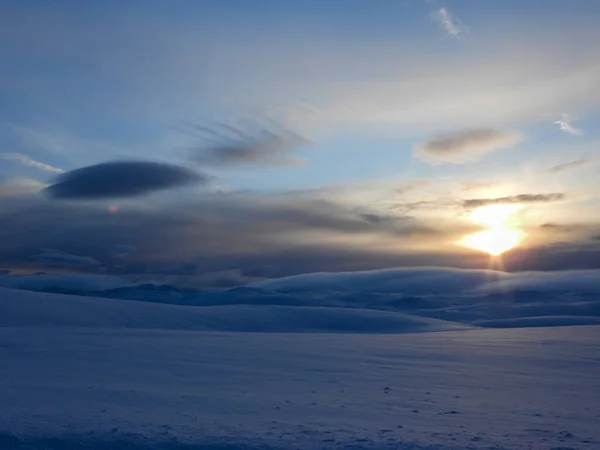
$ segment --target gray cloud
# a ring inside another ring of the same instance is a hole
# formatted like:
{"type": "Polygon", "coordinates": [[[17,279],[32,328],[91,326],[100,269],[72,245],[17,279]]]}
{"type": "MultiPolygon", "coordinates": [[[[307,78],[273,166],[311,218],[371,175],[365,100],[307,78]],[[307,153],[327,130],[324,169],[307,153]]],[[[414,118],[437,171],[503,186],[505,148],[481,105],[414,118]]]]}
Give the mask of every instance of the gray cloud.
{"type": "MultiPolygon", "coordinates": [[[[272,277],[317,270],[346,270],[376,268],[399,264],[404,259],[413,263],[421,260],[419,255],[410,255],[402,249],[402,242],[410,242],[414,234],[427,235],[434,239],[437,233],[411,217],[384,214],[368,210],[356,210],[331,201],[310,199],[289,195],[271,196],[248,194],[202,194],[192,202],[175,200],[150,208],[132,203],[111,214],[106,211],[105,205],[50,202],[37,198],[3,201],[0,205],[0,222],[7,224],[0,233],[0,252],[3,256],[0,268],[36,271],[40,264],[30,256],[39,253],[45,248],[55,248],[71,255],[86,255],[101,263],[110,274],[158,274],[178,268],[193,269],[198,274],[235,270],[245,273],[269,267],[272,277]],[[125,243],[130,248],[144,249],[115,260],[114,248],[125,243]],[[388,252],[389,246],[397,247],[398,252],[388,252]]],[[[96,270],[91,267],[82,267],[81,271],[96,270]]]]}
{"type": "MultiPolygon", "coordinates": [[[[213,194],[203,193],[191,201],[175,197],[160,198],[151,209],[143,202],[132,201],[111,215],[102,204],[90,203],[52,202],[36,196],[0,198],[0,255],[0,268],[31,272],[61,264],[67,272],[96,273],[100,270],[132,280],[162,280],[193,285],[232,285],[253,279],[273,278],[309,272],[362,270],[414,266],[435,266],[481,268],[488,265],[488,256],[457,247],[445,248],[441,243],[466,231],[462,228],[432,229],[409,216],[398,214],[383,214],[375,210],[351,208],[337,202],[298,195],[270,195],[247,193],[213,194]],[[411,244],[416,236],[424,236],[430,246],[439,241],[443,251],[423,251],[411,244]],[[115,252],[126,253],[128,257],[115,257],[115,252]],[[42,255],[40,259],[33,259],[31,255],[42,255]]],[[[584,246],[573,243],[568,246],[516,250],[505,256],[505,263],[508,270],[533,269],[590,268],[599,266],[600,247],[591,245],[589,239],[584,246]]],[[[597,229],[585,236],[597,234],[597,229]]]]}
{"type": "Polygon", "coordinates": [[[46,188],[45,192],[55,199],[95,199],[132,197],[139,196],[156,191],[182,186],[194,183],[202,183],[207,181],[207,177],[182,167],[169,164],[141,161],[113,161],[85,167],[68,172],[59,176],[54,183],[46,188]]]}
{"type": "Polygon", "coordinates": [[[475,208],[492,204],[510,204],[533,203],[545,203],[563,200],[565,197],[565,193],[552,193],[548,194],[523,194],[512,196],[493,198],[488,198],[470,199],[464,200],[462,204],[464,208],[469,209],[475,208]]]}
{"type": "Polygon", "coordinates": [[[421,142],[416,144],[413,150],[414,156],[433,164],[441,164],[445,163],[454,164],[462,164],[475,161],[479,159],[484,155],[497,149],[510,147],[518,143],[523,138],[520,134],[514,131],[502,131],[487,129],[480,129],[476,130],[469,130],[452,134],[441,135],[421,142]]]}
{"type": "Polygon", "coordinates": [[[64,170],[35,160],[26,155],[19,153],[0,153],[0,159],[8,160],[12,160],[26,166],[33,167],[40,170],[47,172],[56,173],[64,173],[64,170]]]}
{"type": "Polygon", "coordinates": [[[552,167],[547,170],[550,173],[558,173],[591,164],[596,162],[599,160],[596,158],[594,159],[581,159],[557,165],[552,167]]]}
{"type": "Polygon", "coordinates": [[[286,155],[298,146],[307,144],[311,141],[297,134],[274,122],[269,122],[269,126],[266,125],[245,129],[220,122],[213,126],[207,126],[196,124],[189,125],[194,135],[204,141],[193,149],[192,156],[194,160],[202,163],[222,166],[238,164],[271,165],[278,165],[285,166],[302,164],[303,160],[286,155]]]}
{"type": "Polygon", "coordinates": [[[559,232],[568,232],[575,231],[581,228],[581,225],[577,224],[560,224],[548,222],[549,223],[544,223],[539,227],[545,230],[559,232]]]}

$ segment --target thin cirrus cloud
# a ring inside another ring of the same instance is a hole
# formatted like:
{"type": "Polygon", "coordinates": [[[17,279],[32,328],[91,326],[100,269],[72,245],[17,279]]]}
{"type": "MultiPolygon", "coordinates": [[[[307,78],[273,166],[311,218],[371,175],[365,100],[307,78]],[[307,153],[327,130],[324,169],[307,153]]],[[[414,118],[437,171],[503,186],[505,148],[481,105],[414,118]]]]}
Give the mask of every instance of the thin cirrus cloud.
{"type": "Polygon", "coordinates": [[[308,139],[287,129],[281,125],[271,122],[271,126],[259,126],[252,129],[247,129],[224,123],[218,123],[212,127],[199,124],[191,124],[190,128],[194,136],[202,141],[201,145],[194,146],[191,156],[194,161],[217,166],[223,166],[243,164],[289,166],[303,164],[303,160],[288,155],[297,147],[311,143],[308,139]]]}
{"type": "Polygon", "coordinates": [[[522,140],[522,135],[517,132],[509,130],[505,131],[489,129],[477,129],[442,135],[417,143],[413,150],[413,155],[431,164],[462,164],[476,161],[486,154],[501,148],[508,148],[513,146],[522,140]]]}
{"type": "Polygon", "coordinates": [[[439,7],[430,14],[431,19],[438,23],[444,30],[449,36],[457,37],[468,32],[468,28],[455,16],[445,7],[439,7]]]}
{"type": "Polygon", "coordinates": [[[113,161],[85,167],[61,174],[44,192],[57,199],[92,199],[115,198],[136,197],[154,192],[197,183],[204,183],[208,182],[208,177],[177,165],[144,161],[113,161]]]}
{"type": "Polygon", "coordinates": [[[54,173],[64,173],[64,170],[35,160],[28,156],[20,153],[0,153],[0,159],[11,160],[16,162],[25,166],[32,167],[38,169],[42,171],[54,173]]]}
{"type": "Polygon", "coordinates": [[[560,130],[566,133],[576,136],[580,136],[584,133],[582,129],[576,127],[572,124],[573,120],[568,114],[562,114],[561,119],[554,122],[558,126],[560,130]]]}
{"type": "Polygon", "coordinates": [[[548,194],[522,194],[511,196],[492,198],[486,198],[468,199],[463,201],[462,206],[467,209],[475,208],[489,205],[508,204],[545,203],[563,200],[565,197],[565,193],[552,193],[548,194]]]}
{"type": "Polygon", "coordinates": [[[595,163],[600,160],[597,158],[590,158],[588,159],[581,159],[572,161],[554,166],[548,169],[547,172],[552,173],[558,173],[595,163]]]}

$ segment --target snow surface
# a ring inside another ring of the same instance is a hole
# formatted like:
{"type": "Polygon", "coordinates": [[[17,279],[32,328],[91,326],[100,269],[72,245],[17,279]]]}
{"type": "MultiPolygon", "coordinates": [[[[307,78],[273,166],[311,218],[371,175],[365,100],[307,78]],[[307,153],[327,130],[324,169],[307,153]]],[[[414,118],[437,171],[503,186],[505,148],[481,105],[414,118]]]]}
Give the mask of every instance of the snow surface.
{"type": "Polygon", "coordinates": [[[342,308],[233,305],[200,307],[147,303],[132,301],[19,291],[12,291],[0,288],[0,327],[59,326],[107,328],[132,328],[178,330],[252,332],[334,332],[357,333],[395,333],[445,331],[470,328],[462,324],[392,312],[342,308]]]}
{"type": "MultiPolygon", "coordinates": [[[[501,329],[480,328],[391,311],[321,307],[245,305],[183,306],[0,289],[0,449],[168,449],[347,448],[448,449],[452,448],[559,449],[600,449],[600,325],[581,326],[501,329]]],[[[466,308],[470,317],[490,317],[462,299],[446,299],[442,311],[466,308]]],[[[504,315],[513,316],[520,304],[511,303],[504,315]]],[[[534,319],[534,326],[548,319],[534,319]]],[[[454,314],[464,318],[464,310],[454,314]]]]}

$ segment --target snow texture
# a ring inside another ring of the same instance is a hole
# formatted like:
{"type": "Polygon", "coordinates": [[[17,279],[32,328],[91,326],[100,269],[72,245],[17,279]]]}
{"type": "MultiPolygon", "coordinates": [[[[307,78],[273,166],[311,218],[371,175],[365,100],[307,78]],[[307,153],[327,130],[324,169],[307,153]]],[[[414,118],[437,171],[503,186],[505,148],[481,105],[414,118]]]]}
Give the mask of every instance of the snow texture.
{"type": "MultiPolygon", "coordinates": [[[[395,297],[406,311],[379,311],[355,306],[372,300],[382,308],[393,300],[386,296],[354,296],[351,292],[339,293],[331,306],[310,306],[252,305],[188,306],[0,289],[0,448],[13,450],[116,449],[365,449],[600,449],[600,383],[600,325],[579,326],[586,312],[594,324],[594,298],[553,296],[545,303],[536,295],[508,299],[503,296],[444,298],[395,297]],[[564,312],[566,305],[582,314],[537,314],[546,307],[551,312],[564,312]],[[452,316],[491,327],[485,328],[450,321],[452,316]],[[446,317],[441,320],[415,315],[413,311],[446,317]],[[492,322],[491,303],[502,304],[492,322]],[[538,315],[524,319],[523,308],[538,315]]],[[[258,298],[261,291],[242,289],[230,298],[258,298]]]]}

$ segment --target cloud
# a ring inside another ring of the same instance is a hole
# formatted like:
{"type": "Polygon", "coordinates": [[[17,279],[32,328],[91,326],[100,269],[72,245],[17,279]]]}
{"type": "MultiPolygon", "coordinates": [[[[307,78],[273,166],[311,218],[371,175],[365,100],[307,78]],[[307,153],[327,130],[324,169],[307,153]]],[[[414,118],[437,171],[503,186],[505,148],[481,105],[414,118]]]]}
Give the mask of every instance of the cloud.
{"type": "Polygon", "coordinates": [[[55,199],[88,199],[119,198],[140,196],[156,191],[188,185],[194,183],[207,183],[207,177],[185,168],[169,164],[139,161],[113,161],[90,166],[78,169],[65,173],[58,177],[55,183],[46,188],[45,192],[55,199]]]}
{"type": "MultiPolygon", "coordinates": [[[[406,214],[389,214],[373,208],[360,208],[337,201],[298,194],[214,193],[204,192],[186,198],[174,193],[159,197],[150,205],[144,200],[130,200],[114,213],[108,213],[105,204],[64,202],[50,202],[41,197],[0,198],[0,221],[3,225],[0,235],[0,269],[34,272],[48,266],[50,261],[73,264],[63,267],[70,272],[98,272],[101,268],[106,273],[139,280],[158,280],[170,276],[189,284],[191,277],[207,285],[226,283],[221,276],[214,277],[209,274],[227,274],[228,283],[251,278],[272,278],[317,271],[347,271],[414,266],[440,266],[484,269],[488,263],[488,256],[450,245],[454,240],[472,230],[459,223],[428,218],[424,223],[406,214]],[[140,250],[133,256],[118,258],[115,254],[132,254],[134,248],[140,250]],[[91,259],[76,260],[65,255],[91,259]],[[41,260],[31,258],[46,253],[41,260]]],[[[598,228],[587,234],[585,245],[573,243],[568,246],[528,248],[507,255],[504,261],[508,270],[533,269],[600,268],[600,249],[590,245],[588,236],[598,234],[598,228]]],[[[458,199],[453,207],[458,211],[463,205],[458,199]]]]}
{"type": "Polygon", "coordinates": [[[316,270],[345,270],[375,268],[401,264],[416,264],[436,260],[439,265],[454,259],[453,255],[419,255],[410,249],[415,235],[427,237],[428,242],[440,239],[438,232],[410,217],[357,208],[327,200],[312,199],[294,195],[260,195],[248,193],[215,194],[203,193],[192,199],[162,198],[150,208],[145,202],[132,201],[113,214],[95,203],[48,202],[40,198],[0,202],[0,223],[6,224],[0,234],[0,252],[3,256],[0,268],[36,271],[40,264],[30,256],[40,252],[40,248],[52,248],[71,255],[85,255],[104,264],[108,273],[129,274],[159,274],[185,263],[195,265],[198,274],[235,270],[247,273],[259,268],[272,267],[270,276],[280,276],[316,270]],[[132,258],[114,259],[114,248],[124,243],[141,250],[132,258]]]}
{"type": "Polygon", "coordinates": [[[600,293],[600,286],[598,282],[600,271],[596,270],[566,270],[562,271],[542,272],[541,271],[504,274],[499,280],[491,280],[473,289],[473,293],[491,292],[495,291],[500,292],[507,292],[518,290],[533,290],[545,292],[564,293],[581,293],[585,292],[592,293],[600,293]]]}
{"type": "Polygon", "coordinates": [[[583,134],[582,130],[572,125],[572,120],[568,114],[562,114],[561,118],[553,123],[558,125],[560,130],[567,133],[572,135],[579,136],[583,134]]]}
{"type": "Polygon", "coordinates": [[[497,181],[485,180],[473,180],[460,183],[460,190],[464,192],[469,191],[490,188],[499,184],[497,181]]]}
{"type": "Polygon", "coordinates": [[[441,164],[445,163],[454,164],[461,164],[476,161],[486,154],[498,149],[511,147],[521,141],[522,137],[520,134],[514,131],[502,131],[487,129],[478,129],[443,135],[426,140],[416,144],[413,150],[413,154],[417,157],[433,164],[441,164]]]}
{"type": "Polygon", "coordinates": [[[457,37],[468,32],[468,28],[462,24],[460,20],[450,12],[446,7],[440,7],[432,12],[430,16],[436,22],[445,30],[448,35],[455,37],[457,37]]]}
{"type": "Polygon", "coordinates": [[[320,291],[371,292],[395,292],[407,294],[444,293],[451,294],[465,291],[468,287],[480,285],[487,281],[501,279],[504,273],[490,270],[464,270],[451,268],[431,267],[412,267],[381,270],[348,272],[344,273],[314,273],[304,274],[256,283],[253,285],[261,288],[283,292],[320,291]]]}
{"type": "Polygon", "coordinates": [[[552,193],[548,194],[524,194],[495,198],[489,198],[467,199],[462,202],[462,206],[467,209],[470,209],[493,204],[515,204],[538,203],[545,203],[563,200],[565,197],[565,193],[552,193]]]}
{"type": "Polygon", "coordinates": [[[547,170],[550,173],[558,173],[591,164],[598,161],[597,157],[592,159],[581,159],[557,165],[552,167],[547,170]]]}
{"type": "Polygon", "coordinates": [[[419,179],[415,179],[413,180],[409,180],[403,183],[398,187],[394,189],[394,194],[402,195],[412,191],[414,191],[431,185],[435,183],[429,180],[419,179]]]}
{"type": "MultiPolygon", "coordinates": [[[[127,13],[111,24],[111,40],[105,52],[88,52],[107,23],[101,18],[84,31],[70,17],[62,17],[50,26],[41,10],[27,13],[32,23],[44,25],[44,33],[26,36],[16,24],[24,20],[7,20],[5,34],[21,46],[21,55],[52,60],[83,60],[99,70],[81,72],[75,85],[65,76],[54,89],[48,89],[33,77],[19,82],[28,87],[30,96],[42,89],[50,112],[57,108],[78,111],[93,101],[95,115],[127,120],[133,117],[153,123],[174,123],[173,111],[219,111],[230,106],[265,112],[275,108],[289,112],[296,120],[284,121],[302,129],[307,121],[326,128],[332,125],[387,125],[401,133],[428,132],[445,127],[457,128],[490,126],[511,127],[548,120],[546,114],[558,118],[562,110],[580,114],[598,108],[600,100],[596,87],[600,68],[591,43],[598,41],[599,30],[572,17],[562,23],[570,32],[560,36],[553,32],[551,22],[531,20],[529,27],[507,27],[504,21],[492,21],[478,40],[469,43],[469,52],[414,52],[414,46],[399,48],[395,33],[379,33],[355,39],[356,30],[349,28],[344,34],[325,26],[311,27],[311,40],[304,39],[305,28],[301,22],[276,30],[277,40],[271,34],[257,33],[255,26],[216,30],[217,23],[204,27],[173,21],[167,16],[151,21],[136,16],[136,35],[132,35],[127,13]],[[108,77],[119,80],[125,95],[107,97],[98,93],[98,82],[108,77]],[[60,97],[65,95],[73,100],[66,105],[60,97]]],[[[392,13],[394,1],[385,7],[392,13]]]]}
{"type": "Polygon", "coordinates": [[[575,231],[583,227],[579,224],[560,224],[549,222],[541,224],[540,228],[551,231],[560,232],[568,232],[575,231]]]}
{"type": "Polygon", "coordinates": [[[91,257],[74,255],[59,251],[57,250],[49,249],[44,251],[31,257],[45,266],[54,267],[63,267],[67,268],[71,267],[78,268],[95,268],[101,266],[101,263],[91,257]]]}
{"type": "Polygon", "coordinates": [[[5,181],[0,184],[0,197],[18,196],[19,195],[28,194],[40,191],[48,185],[33,179],[14,177],[16,178],[11,178],[5,181]]]}
{"type": "Polygon", "coordinates": [[[64,170],[35,160],[26,155],[19,153],[0,153],[0,159],[9,160],[15,161],[23,165],[35,168],[46,172],[57,173],[64,173],[64,170]]]}
{"type": "MultiPolygon", "coordinates": [[[[155,19],[136,17],[136,33],[131,32],[131,11],[125,12],[110,23],[111,37],[104,52],[89,52],[107,25],[106,18],[98,17],[83,30],[74,17],[61,16],[47,21],[48,11],[36,10],[6,18],[3,29],[8,41],[19,42],[19,52],[30,61],[82,61],[98,70],[80,72],[76,84],[64,76],[52,90],[28,73],[27,80],[19,80],[16,71],[7,81],[24,86],[24,101],[35,101],[41,91],[49,113],[56,110],[79,111],[93,103],[95,116],[125,121],[133,117],[153,123],[173,123],[185,111],[214,111],[237,106],[260,111],[273,107],[319,111],[311,120],[326,127],[331,123],[389,124],[398,132],[431,131],[445,127],[516,126],[548,120],[546,114],[558,118],[563,110],[583,114],[600,106],[600,97],[596,87],[600,68],[592,43],[598,41],[599,29],[573,15],[561,18],[561,24],[568,32],[558,35],[553,28],[554,21],[536,20],[535,12],[531,10],[527,27],[510,26],[513,19],[491,21],[466,52],[415,51],[415,45],[398,46],[398,36],[391,32],[367,33],[358,40],[353,26],[338,30],[312,23],[310,40],[305,38],[306,26],[302,21],[293,21],[271,33],[259,33],[253,24],[207,23],[203,26],[174,20],[168,14],[155,19]],[[124,96],[102,96],[97,84],[110,78],[118,81],[124,96]],[[45,32],[24,34],[22,24],[24,20],[45,32]],[[66,95],[72,100],[67,104],[61,99],[66,95]]],[[[384,9],[393,16],[395,2],[386,2],[384,9]]],[[[325,14],[340,14],[334,7],[325,14]]],[[[560,10],[550,13],[559,18],[560,10]]]]}
{"type": "Polygon", "coordinates": [[[437,267],[410,267],[380,270],[333,273],[310,273],[255,283],[251,286],[282,292],[307,292],[322,291],[346,293],[398,293],[410,295],[440,294],[444,295],[463,294],[479,294],[504,293],[522,290],[532,290],[544,292],[567,293],[577,292],[600,293],[600,286],[597,281],[600,274],[600,270],[570,270],[550,272],[528,271],[513,273],[491,270],[472,270],[437,267]]]}
{"type": "Polygon", "coordinates": [[[404,213],[410,213],[419,210],[429,210],[438,211],[455,209],[460,206],[460,202],[452,198],[439,198],[441,199],[429,200],[423,200],[411,202],[397,202],[391,205],[392,210],[404,213]]]}
{"type": "Polygon", "coordinates": [[[213,126],[208,126],[192,124],[191,128],[196,136],[206,142],[194,148],[192,158],[196,161],[204,164],[223,165],[247,164],[264,165],[278,165],[285,166],[302,164],[303,160],[285,155],[298,146],[307,144],[311,142],[306,138],[297,134],[274,122],[270,122],[270,126],[259,125],[257,129],[246,129],[223,123],[219,123],[213,126]]]}

